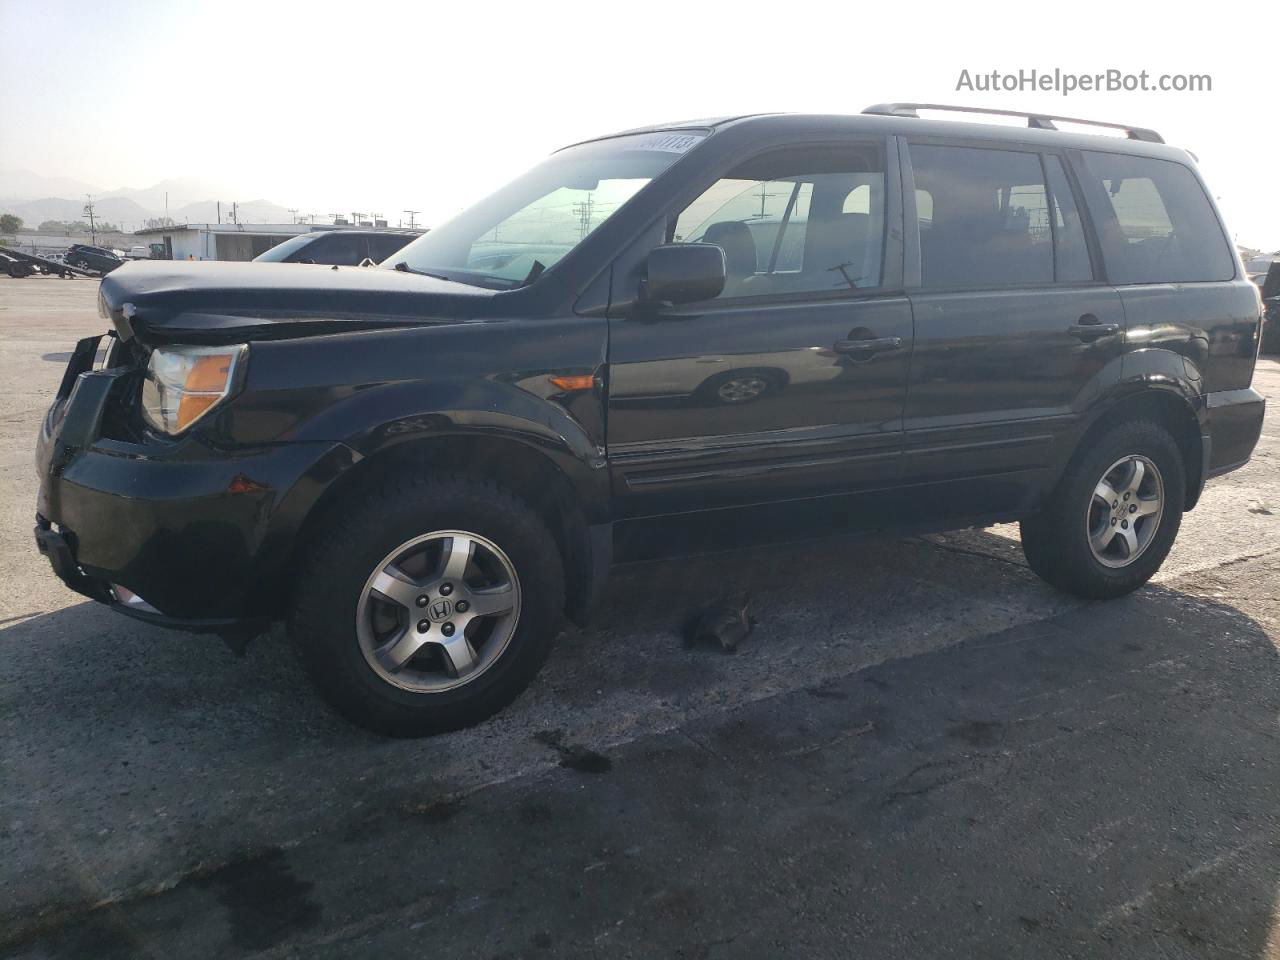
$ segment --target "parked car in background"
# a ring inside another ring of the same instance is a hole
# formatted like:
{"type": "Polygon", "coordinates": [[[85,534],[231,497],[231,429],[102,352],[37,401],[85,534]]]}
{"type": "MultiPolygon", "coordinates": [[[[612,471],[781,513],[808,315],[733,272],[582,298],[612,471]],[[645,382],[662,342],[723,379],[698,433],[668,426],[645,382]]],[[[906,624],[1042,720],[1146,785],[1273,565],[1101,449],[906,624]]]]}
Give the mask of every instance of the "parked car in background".
{"type": "Polygon", "coordinates": [[[1262,285],[1273,263],[1277,262],[1274,258],[1268,257],[1258,257],[1247,261],[1245,265],[1246,272],[1252,280],[1260,286],[1262,285]]]}
{"type": "Polygon", "coordinates": [[[1261,288],[1265,314],[1264,318],[1263,337],[1261,347],[1263,353],[1280,354],[1280,260],[1270,263],[1267,273],[1263,274],[1258,281],[1261,288]]]}
{"type": "MultiPolygon", "coordinates": [[[[1027,128],[923,120],[911,104],[888,104],[854,117],[757,115],[630,131],[572,145],[372,269],[176,262],[139,263],[102,280],[100,304],[113,329],[78,342],[38,441],[37,544],[68,586],[127,615],[160,625],[244,637],[284,619],[305,669],[332,705],[356,722],[389,735],[421,735],[473,724],[509,704],[543,666],[563,615],[582,622],[613,563],[842,532],[943,530],[1018,520],[1028,566],[1055,587],[1097,601],[1139,589],[1160,567],[1209,479],[1243,466],[1260,438],[1265,401],[1252,385],[1261,319],[1258,288],[1249,281],[1193,158],[1145,128],[1122,127],[1128,138],[1058,132],[1051,116],[1022,114],[1027,128]],[[105,364],[93,367],[102,338],[112,341],[105,364]]],[[[338,231],[311,242],[364,240],[338,231]]]]}
{"type": "Polygon", "coordinates": [[[125,258],[133,260],[142,259],[149,259],[151,256],[151,251],[149,247],[145,245],[133,245],[125,253],[125,258]]]}
{"type": "Polygon", "coordinates": [[[350,266],[382,263],[413,240],[422,235],[422,231],[398,230],[379,230],[369,231],[342,229],[338,230],[317,230],[288,239],[255,258],[255,262],[303,263],[350,266]]]}
{"type": "Polygon", "coordinates": [[[64,260],[68,265],[87,270],[93,270],[105,274],[121,266],[125,259],[108,249],[90,245],[74,244],[69,247],[64,255],[64,260]]]}

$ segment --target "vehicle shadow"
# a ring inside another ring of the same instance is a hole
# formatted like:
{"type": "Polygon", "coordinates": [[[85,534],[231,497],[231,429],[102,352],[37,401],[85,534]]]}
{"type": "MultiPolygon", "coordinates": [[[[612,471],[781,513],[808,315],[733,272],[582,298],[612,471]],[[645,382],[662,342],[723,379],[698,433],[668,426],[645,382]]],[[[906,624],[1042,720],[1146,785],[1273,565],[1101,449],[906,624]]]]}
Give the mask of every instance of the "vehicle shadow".
{"type": "MultiPolygon", "coordinates": [[[[953,943],[941,954],[1091,952],[1122,941],[1131,955],[1215,954],[1266,957],[1280,872],[1274,829],[1280,770],[1274,735],[1280,708],[1280,657],[1265,627],[1234,608],[1156,586],[1114,603],[1084,606],[1046,588],[1021,564],[1017,543],[988,532],[919,540],[845,540],[773,547],[620,569],[591,628],[567,631],[535,687],[501,715],[472,730],[424,741],[381,741],[339,721],[313,695],[279,631],[260,639],[239,659],[214,639],[155,630],[85,603],[0,626],[0,751],[6,824],[0,834],[0,928],[16,940],[44,930],[55,947],[106,897],[140,904],[131,924],[145,924],[145,892],[170,886],[195,871],[326,833],[354,831],[432,802],[553,768],[563,759],[553,743],[588,746],[616,760],[598,789],[619,791],[597,807],[576,807],[562,842],[573,848],[573,830],[653,852],[632,865],[652,883],[685,885],[701,904],[690,924],[669,926],[647,905],[636,906],[636,946],[688,951],[739,923],[737,956],[769,955],[769,936],[800,929],[731,853],[744,844],[789,877],[831,911],[826,930],[857,930],[873,956],[910,956],[903,944],[953,943]],[[735,656],[683,645],[679,631],[690,609],[711,596],[747,590],[759,625],[735,656]],[[727,874],[706,890],[707,870],[672,865],[656,851],[688,845],[713,851],[724,840],[727,874]],[[655,768],[648,735],[683,727],[672,769],[655,768]],[[840,906],[838,890],[859,889],[858,910],[840,906]]],[[[488,857],[507,852],[498,874],[538,854],[497,834],[482,841],[465,828],[434,839],[433,861],[475,861],[477,885],[488,857]]],[[[477,924],[523,924],[509,912],[478,911],[451,929],[461,956],[488,935],[477,924]]],[[[555,898],[579,895],[554,883],[518,894],[531,919],[560,914],[555,898]]],[[[572,940],[591,912],[577,911],[555,935],[572,940]]],[[[633,896],[602,875],[596,896],[633,896]]],[[[558,791],[560,780],[533,779],[529,789],[558,791]]],[[[838,941],[817,940],[816,956],[838,941]]]]}

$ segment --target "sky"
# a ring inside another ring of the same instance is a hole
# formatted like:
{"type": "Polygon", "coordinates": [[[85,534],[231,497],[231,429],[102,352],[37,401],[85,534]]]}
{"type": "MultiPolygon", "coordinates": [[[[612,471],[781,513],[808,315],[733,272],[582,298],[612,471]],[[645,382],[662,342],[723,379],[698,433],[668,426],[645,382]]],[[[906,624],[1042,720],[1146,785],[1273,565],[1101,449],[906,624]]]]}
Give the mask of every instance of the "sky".
{"type": "Polygon", "coordinates": [[[525,170],[558,146],[614,130],[678,119],[770,111],[855,113],[873,102],[913,100],[1041,111],[1142,125],[1194,152],[1238,242],[1280,251],[1280,128],[1275,107],[1280,4],[1196,6],[1106,3],[864,4],[796,0],[782,5],[682,2],[513,2],[453,3],[122,0],[116,3],[0,0],[0,89],[24,93],[0,97],[0,167],[80,179],[106,188],[143,187],[171,177],[195,177],[224,185],[240,201],[263,198],[307,212],[377,211],[396,221],[412,208],[426,225],[436,224],[525,170]],[[962,69],[973,75],[1034,69],[1042,72],[1208,74],[1213,86],[1208,92],[1073,92],[956,90],[962,69]]]}

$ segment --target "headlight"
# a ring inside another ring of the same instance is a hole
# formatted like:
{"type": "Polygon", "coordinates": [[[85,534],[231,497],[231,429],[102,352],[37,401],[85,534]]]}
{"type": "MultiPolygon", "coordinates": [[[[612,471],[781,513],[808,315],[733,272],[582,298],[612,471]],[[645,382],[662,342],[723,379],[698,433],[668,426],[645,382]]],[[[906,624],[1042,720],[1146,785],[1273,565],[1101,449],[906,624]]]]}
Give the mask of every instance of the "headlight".
{"type": "Polygon", "coordinates": [[[148,423],[157,430],[173,436],[184,431],[233,393],[241,379],[242,371],[247,358],[247,344],[217,347],[177,346],[159,347],[152,352],[143,387],[142,400],[143,413],[148,423]]]}

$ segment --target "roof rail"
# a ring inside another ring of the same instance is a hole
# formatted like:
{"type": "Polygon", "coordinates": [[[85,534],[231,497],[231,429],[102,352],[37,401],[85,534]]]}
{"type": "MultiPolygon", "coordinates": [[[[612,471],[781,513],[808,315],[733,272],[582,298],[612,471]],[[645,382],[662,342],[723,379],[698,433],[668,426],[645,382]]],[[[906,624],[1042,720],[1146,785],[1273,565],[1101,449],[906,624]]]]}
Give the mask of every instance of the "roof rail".
{"type": "Polygon", "coordinates": [[[1154,130],[1129,125],[1039,113],[927,103],[884,103],[865,108],[863,114],[918,118],[920,109],[1027,118],[1029,128],[1056,130],[1055,121],[1096,126],[1123,130],[1129,139],[1164,144],[1164,138],[1154,130]]]}

